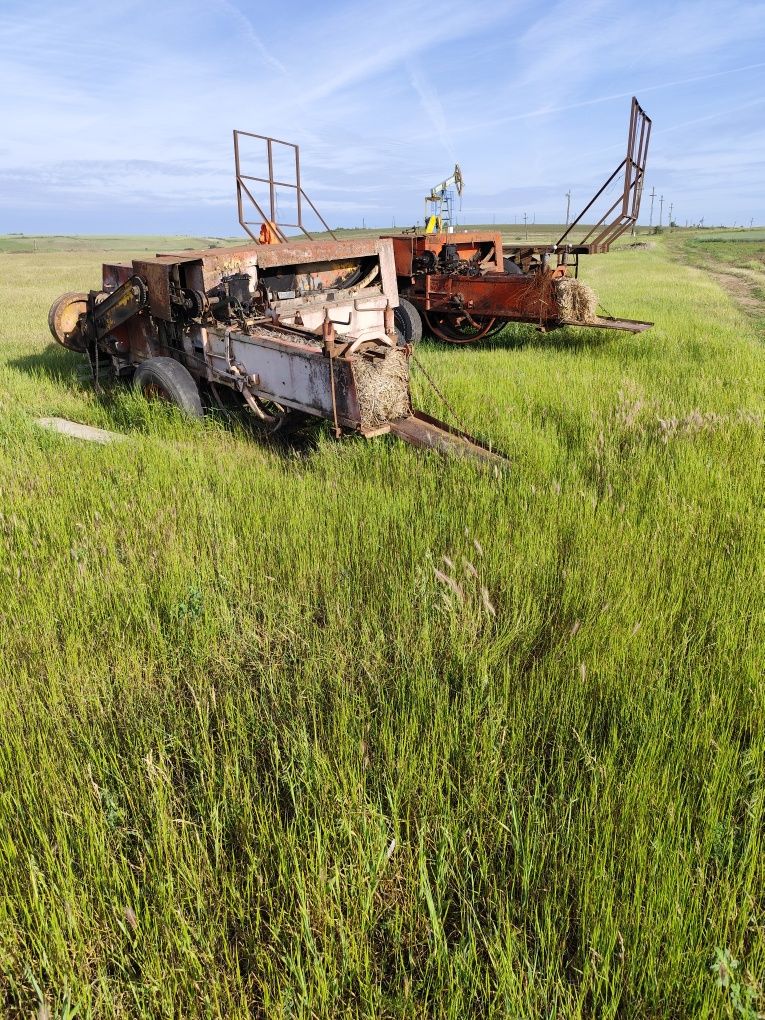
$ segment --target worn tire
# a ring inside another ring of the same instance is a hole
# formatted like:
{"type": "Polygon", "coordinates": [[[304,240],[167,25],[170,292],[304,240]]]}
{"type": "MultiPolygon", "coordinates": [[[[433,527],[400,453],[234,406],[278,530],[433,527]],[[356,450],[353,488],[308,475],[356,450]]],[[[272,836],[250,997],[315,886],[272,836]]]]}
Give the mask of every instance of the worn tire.
{"type": "Polygon", "coordinates": [[[190,417],[200,418],[204,415],[199,390],[196,383],[190,373],[180,362],[168,357],[155,357],[142,362],[136,370],[134,377],[134,387],[149,399],[154,398],[164,399],[178,407],[182,412],[190,417]]]}
{"type": "Polygon", "coordinates": [[[523,275],[523,270],[509,257],[504,257],[503,264],[504,262],[504,270],[507,275],[523,275]]]}
{"type": "Polygon", "coordinates": [[[418,310],[412,303],[403,298],[399,298],[399,305],[394,310],[394,323],[399,336],[401,345],[418,343],[422,338],[422,319],[418,310]]]}

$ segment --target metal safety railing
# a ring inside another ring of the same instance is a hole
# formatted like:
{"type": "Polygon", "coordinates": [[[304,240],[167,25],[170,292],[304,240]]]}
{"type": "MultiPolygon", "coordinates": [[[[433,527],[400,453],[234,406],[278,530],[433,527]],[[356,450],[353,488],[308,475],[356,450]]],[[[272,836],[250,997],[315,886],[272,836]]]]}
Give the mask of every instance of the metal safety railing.
{"type": "Polygon", "coordinates": [[[637,222],[640,208],[652,122],[640,106],[637,99],[633,96],[631,109],[626,156],[591,200],[569,226],[557,242],[558,247],[565,244],[588,248],[593,251],[606,251],[614,241],[637,222]],[[623,186],[620,194],[611,206],[579,241],[567,240],[598,200],[623,172],[623,186]]]}
{"type": "Polygon", "coordinates": [[[327,232],[336,240],[335,235],[303,188],[301,183],[299,146],[271,137],[238,130],[233,130],[238,214],[239,223],[251,238],[258,243],[287,242],[286,229],[297,229],[310,239],[314,239],[304,224],[303,214],[305,206],[309,207],[327,232]],[[256,139],[266,144],[264,152],[268,176],[243,173],[240,141],[242,137],[256,139]],[[286,181],[276,179],[274,175],[274,146],[290,150],[294,167],[294,179],[286,181]],[[286,188],[294,192],[297,214],[295,223],[289,223],[280,219],[277,204],[278,188],[286,188]],[[253,193],[252,184],[268,185],[268,213],[253,193]],[[257,214],[257,219],[247,219],[245,212],[254,209],[257,214]],[[257,236],[252,229],[253,225],[260,228],[257,236]]]}

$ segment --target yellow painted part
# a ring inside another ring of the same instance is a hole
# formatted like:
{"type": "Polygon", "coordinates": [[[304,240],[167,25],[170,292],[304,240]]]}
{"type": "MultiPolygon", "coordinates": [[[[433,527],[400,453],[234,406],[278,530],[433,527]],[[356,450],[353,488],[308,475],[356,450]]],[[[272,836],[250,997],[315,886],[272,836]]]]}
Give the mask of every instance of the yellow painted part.
{"type": "Polygon", "coordinates": [[[426,226],[425,233],[429,234],[441,231],[441,226],[440,217],[436,215],[431,215],[428,220],[426,226]]]}

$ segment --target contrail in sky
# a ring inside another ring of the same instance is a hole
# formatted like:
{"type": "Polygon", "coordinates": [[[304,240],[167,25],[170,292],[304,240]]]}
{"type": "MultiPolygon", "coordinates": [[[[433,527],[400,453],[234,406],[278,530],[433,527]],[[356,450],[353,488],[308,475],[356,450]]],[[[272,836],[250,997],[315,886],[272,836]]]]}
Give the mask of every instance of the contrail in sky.
{"type": "Polygon", "coordinates": [[[481,127],[495,126],[517,120],[546,116],[551,114],[598,104],[631,96],[637,91],[641,93],[664,89],[707,80],[726,75],[765,67],[765,61],[725,70],[647,86],[642,86],[638,89],[599,97],[557,107],[546,107],[522,113],[512,115],[490,122],[484,122],[481,127]]]}

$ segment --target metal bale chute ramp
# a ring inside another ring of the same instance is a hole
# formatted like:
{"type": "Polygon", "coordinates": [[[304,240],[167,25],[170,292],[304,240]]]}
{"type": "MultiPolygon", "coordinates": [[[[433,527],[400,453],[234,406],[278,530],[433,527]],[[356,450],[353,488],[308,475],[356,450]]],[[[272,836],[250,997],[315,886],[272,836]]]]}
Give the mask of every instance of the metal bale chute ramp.
{"type": "Polygon", "coordinates": [[[420,411],[416,411],[411,414],[390,424],[390,433],[413,446],[459,457],[472,459],[486,465],[497,467],[507,467],[509,463],[508,458],[469,434],[450,426],[420,411]]]}

